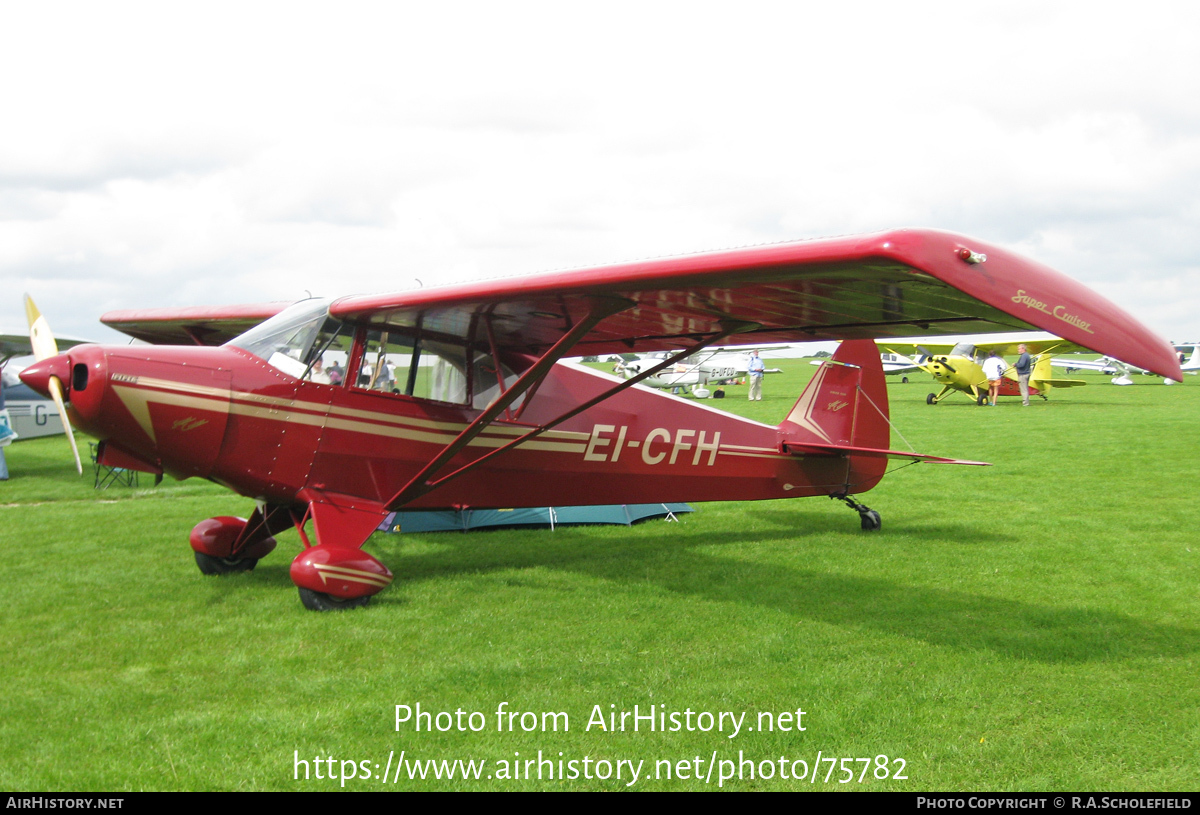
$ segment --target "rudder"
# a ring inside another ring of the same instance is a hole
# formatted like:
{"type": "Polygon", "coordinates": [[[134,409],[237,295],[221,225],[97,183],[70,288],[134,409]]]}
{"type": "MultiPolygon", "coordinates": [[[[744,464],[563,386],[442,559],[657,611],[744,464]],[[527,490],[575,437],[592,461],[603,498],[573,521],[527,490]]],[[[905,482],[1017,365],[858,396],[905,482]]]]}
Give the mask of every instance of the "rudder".
{"type": "MultiPolygon", "coordinates": [[[[886,383],[878,347],[872,340],[851,340],[842,342],[833,357],[821,366],[778,429],[782,442],[805,443],[886,450],[891,442],[886,383]]],[[[886,459],[849,454],[853,471],[849,482],[854,485],[852,492],[868,490],[881,478],[886,469],[886,459]]]]}

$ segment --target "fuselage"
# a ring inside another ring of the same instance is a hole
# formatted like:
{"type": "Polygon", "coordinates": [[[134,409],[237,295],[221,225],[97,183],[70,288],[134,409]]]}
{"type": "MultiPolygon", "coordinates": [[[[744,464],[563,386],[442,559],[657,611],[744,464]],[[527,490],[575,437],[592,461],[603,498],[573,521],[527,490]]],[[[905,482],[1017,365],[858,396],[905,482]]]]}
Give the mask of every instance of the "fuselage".
{"type": "MultiPolygon", "coordinates": [[[[202,476],[246,496],[273,504],[296,504],[303,489],[327,491],[386,504],[482,411],[474,406],[441,402],[347,384],[335,385],[301,379],[238,347],[217,348],[87,345],[42,364],[68,382],[73,423],[125,455],[179,478],[202,476]]],[[[636,385],[412,501],[412,507],[503,507],[778,498],[870,490],[883,474],[874,461],[854,465],[853,458],[802,459],[782,451],[781,430],[636,385]]],[[[519,414],[493,422],[444,468],[448,473],[614,386],[614,379],[586,368],[559,363],[519,414]]]]}

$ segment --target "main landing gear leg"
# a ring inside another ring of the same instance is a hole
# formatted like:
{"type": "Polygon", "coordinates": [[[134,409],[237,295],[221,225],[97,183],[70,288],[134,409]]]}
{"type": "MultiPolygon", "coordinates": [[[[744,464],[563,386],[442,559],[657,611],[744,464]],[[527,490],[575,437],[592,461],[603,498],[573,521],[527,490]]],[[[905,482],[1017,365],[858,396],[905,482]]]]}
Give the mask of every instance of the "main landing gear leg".
{"type": "Polygon", "coordinates": [[[845,494],[835,494],[830,496],[831,499],[843,501],[852,509],[859,513],[862,531],[876,531],[880,529],[882,524],[880,514],[876,511],[872,510],[845,494]]]}

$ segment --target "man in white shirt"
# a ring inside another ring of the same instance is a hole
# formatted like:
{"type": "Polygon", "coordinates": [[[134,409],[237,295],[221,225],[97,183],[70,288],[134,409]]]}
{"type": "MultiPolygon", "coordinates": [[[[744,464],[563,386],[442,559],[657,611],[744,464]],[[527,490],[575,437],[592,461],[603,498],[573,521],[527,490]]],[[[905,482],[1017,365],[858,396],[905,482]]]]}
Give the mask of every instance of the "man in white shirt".
{"type": "Polygon", "coordinates": [[[991,406],[995,406],[1004,372],[1007,366],[1003,359],[993,350],[983,364],[983,368],[985,375],[989,381],[989,400],[991,406]]]}
{"type": "Polygon", "coordinates": [[[750,386],[749,397],[749,401],[761,401],[762,387],[762,380],[765,373],[765,366],[759,355],[758,350],[752,351],[748,367],[748,373],[750,386]]]}

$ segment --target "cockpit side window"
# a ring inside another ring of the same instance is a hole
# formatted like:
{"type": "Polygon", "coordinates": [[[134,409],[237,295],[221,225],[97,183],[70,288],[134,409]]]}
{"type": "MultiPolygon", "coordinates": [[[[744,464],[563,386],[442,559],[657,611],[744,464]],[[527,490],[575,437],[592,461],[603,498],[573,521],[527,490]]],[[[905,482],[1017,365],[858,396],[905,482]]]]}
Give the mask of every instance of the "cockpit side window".
{"type": "MultiPolygon", "coordinates": [[[[500,381],[493,358],[463,341],[441,335],[422,334],[417,328],[400,327],[395,329],[366,331],[360,366],[353,374],[352,386],[362,389],[460,405],[470,404],[473,408],[484,409],[500,392],[500,381]]],[[[516,380],[516,376],[506,366],[500,365],[506,387],[516,380]]]]}

